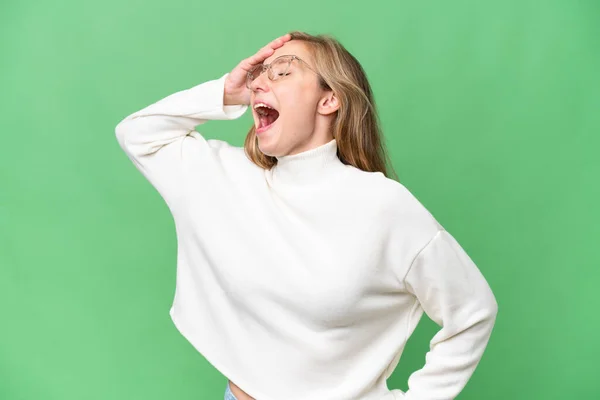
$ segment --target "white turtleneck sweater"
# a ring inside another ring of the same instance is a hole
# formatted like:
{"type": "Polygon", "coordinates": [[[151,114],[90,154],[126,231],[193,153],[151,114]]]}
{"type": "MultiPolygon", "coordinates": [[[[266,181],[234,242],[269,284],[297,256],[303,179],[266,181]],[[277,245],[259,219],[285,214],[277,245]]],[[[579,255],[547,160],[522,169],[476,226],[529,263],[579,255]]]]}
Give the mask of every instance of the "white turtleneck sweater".
{"type": "Polygon", "coordinates": [[[178,242],[176,288],[170,316],[181,334],[220,372],[257,400],[451,400],[459,394],[476,368],[491,335],[497,311],[497,302],[482,273],[453,237],[403,185],[379,172],[366,172],[339,161],[336,140],[298,154],[279,157],[276,166],[268,171],[250,162],[243,149],[217,139],[206,139],[194,129],[208,120],[229,120],[241,117],[248,105],[223,105],[224,76],[175,93],[126,117],[115,129],[118,142],[131,161],[162,196],[174,217],[178,242]],[[423,367],[409,375],[407,392],[388,388],[386,381],[397,365],[404,347],[424,312],[441,327],[430,343],[423,367]]]}

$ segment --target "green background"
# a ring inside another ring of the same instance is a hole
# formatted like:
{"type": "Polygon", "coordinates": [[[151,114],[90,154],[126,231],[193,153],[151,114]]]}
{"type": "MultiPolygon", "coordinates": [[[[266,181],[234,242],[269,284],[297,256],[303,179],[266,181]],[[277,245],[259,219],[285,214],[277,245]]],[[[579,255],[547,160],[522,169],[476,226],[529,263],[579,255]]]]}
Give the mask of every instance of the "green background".
{"type": "MultiPolygon", "coordinates": [[[[0,109],[2,133],[0,157],[0,400],[222,399],[226,381],[176,330],[168,313],[174,293],[176,249],[175,225],[165,203],[119,148],[113,129],[122,118],[174,92],[220,76],[274,38],[291,30],[334,34],[362,63],[373,87],[387,144],[400,179],[459,241],[484,273],[499,302],[499,313],[490,342],[477,370],[458,398],[462,400],[600,399],[598,330],[599,230],[600,36],[600,5],[598,1],[428,1],[346,2],[148,1],[4,1],[0,4],[0,109]]],[[[408,375],[423,365],[425,352],[438,327],[424,315],[388,385],[405,391],[408,375]]],[[[236,121],[211,121],[200,129],[207,137],[220,138],[240,147],[252,120],[249,112],[236,121]]]]}

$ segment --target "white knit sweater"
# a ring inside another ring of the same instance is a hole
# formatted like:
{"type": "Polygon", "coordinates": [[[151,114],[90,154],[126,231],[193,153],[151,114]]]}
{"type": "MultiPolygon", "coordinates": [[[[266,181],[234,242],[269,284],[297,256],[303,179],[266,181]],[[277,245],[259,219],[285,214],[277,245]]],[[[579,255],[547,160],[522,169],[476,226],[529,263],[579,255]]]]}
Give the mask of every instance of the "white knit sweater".
{"type": "Polygon", "coordinates": [[[453,400],[467,383],[482,356],[494,326],[497,309],[496,300],[484,276],[458,243],[404,186],[378,172],[366,172],[339,161],[336,140],[295,155],[279,157],[277,165],[270,170],[261,169],[246,157],[244,150],[219,139],[206,139],[194,129],[208,120],[238,119],[249,107],[245,105],[223,106],[224,76],[175,93],[124,118],[115,129],[118,142],[131,161],[162,196],[174,217],[178,241],[176,292],[170,314],[180,333],[220,372],[257,400],[453,400]],[[424,366],[410,375],[406,392],[388,387],[386,381],[397,365],[405,345],[424,312],[441,327],[431,341],[424,366]]]}

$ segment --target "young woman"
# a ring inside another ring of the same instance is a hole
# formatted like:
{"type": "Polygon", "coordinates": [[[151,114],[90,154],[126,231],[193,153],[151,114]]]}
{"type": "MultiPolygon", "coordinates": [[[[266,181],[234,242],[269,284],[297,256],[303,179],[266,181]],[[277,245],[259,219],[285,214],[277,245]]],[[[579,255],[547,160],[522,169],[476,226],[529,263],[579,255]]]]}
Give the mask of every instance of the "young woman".
{"type": "Polygon", "coordinates": [[[388,177],[384,147],[370,85],[358,61],[333,37],[293,32],[276,39],[221,77],[175,93],[128,116],[116,126],[116,137],[126,154],[163,197],[174,217],[178,241],[176,289],[170,315],[179,332],[227,379],[226,400],[381,400],[454,399],[467,383],[482,356],[496,320],[497,302],[483,275],[454,238],[401,183],[388,177]],[[388,388],[387,379],[396,367],[406,343],[424,312],[441,327],[430,343],[424,366],[409,377],[407,392],[388,388]],[[218,139],[207,139],[194,128],[207,121],[239,119],[250,107],[254,121],[242,148],[218,139]]]}

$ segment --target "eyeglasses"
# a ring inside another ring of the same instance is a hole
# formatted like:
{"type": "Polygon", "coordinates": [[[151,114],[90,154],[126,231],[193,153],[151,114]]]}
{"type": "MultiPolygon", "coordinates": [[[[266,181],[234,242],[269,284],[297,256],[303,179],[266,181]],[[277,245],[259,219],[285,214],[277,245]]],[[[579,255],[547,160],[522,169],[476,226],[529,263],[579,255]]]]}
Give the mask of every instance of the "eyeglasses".
{"type": "Polygon", "coordinates": [[[249,90],[252,82],[266,70],[268,78],[272,81],[276,81],[282,77],[288,75],[288,71],[293,61],[297,60],[305,64],[307,68],[318,75],[320,75],[304,61],[295,55],[284,55],[275,59],[269,64],[259,64],[247,73],[246,86],[249,90]]]}

